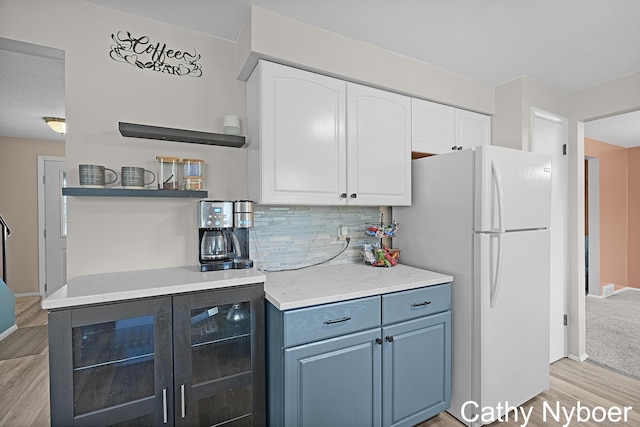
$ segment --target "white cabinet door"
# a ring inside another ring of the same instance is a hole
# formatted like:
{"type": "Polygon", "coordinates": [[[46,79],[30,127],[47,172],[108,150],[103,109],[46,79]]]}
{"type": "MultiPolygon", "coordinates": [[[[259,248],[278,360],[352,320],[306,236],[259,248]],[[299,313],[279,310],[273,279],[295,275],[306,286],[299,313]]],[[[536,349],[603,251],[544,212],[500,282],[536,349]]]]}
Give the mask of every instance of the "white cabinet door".
{"type": "Polygon", "coordinates": [[[348,135],[347,150],[347,204],[354,205],[400,206],[411,204],[411,102],[409,97],[357,84],[347,83],[347,130],[348,135]]]}
{"type": "Polygon", "coordinates": [[[412,151],[423,153],[440,154],[451,151],[455,143],[455,108],[448,106],[424,100],[412,98],[412,151]]]}
{"type": "Polygon", "coordinates": [[[460,149],[466,149],[475,147],[481,145],[487,145],[491,144],[491,120],[490,116],[469,111],[457,109],[455,111],[456,146],[460,149]]]}
{"type": "Polygon", "coordinates": [[[424,100],[413,98],[412,103],[412,151],[421,153],[440,154],[455,150],[459,150],[471,148],[481,145],[487,145],[491,143],[491,121],[490,116],[460,109],[424,100]]]}
{"type": "Polygon", "coordinates": [[[346,191],[345,82],[332,78],[260,60],[258,68],[252,75],[247,86],[249,126],[248,162],[248,183],[249,197],[258,203],[267,204],[345,204],[345,199],[339,196],[346,191]]]}

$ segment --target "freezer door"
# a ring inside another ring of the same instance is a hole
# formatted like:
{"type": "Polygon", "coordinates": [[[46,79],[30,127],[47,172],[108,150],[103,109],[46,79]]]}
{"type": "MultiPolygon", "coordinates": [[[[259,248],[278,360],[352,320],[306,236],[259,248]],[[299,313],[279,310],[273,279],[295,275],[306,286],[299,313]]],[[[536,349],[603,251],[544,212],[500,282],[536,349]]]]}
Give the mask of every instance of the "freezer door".
{"type": "Polygon", "coordinates": [[[475,165],[475,212],[474,227],[477,232],[499,232],[507,230],[520,230],[549,227],[550,221],[551,187],[551,156],[496,146],[485,145],[476,148],[475,165]]]}
{"type": "Polygon", "coordinates": [[[479,291],[475,300],[476,320],[480,322],[476,345],[478,359],[475,364],[476,401],[481,408],[492,407],[497,417],[505,414],[499,410],[508,402],[509,407],[521,405],[549,387],[549,243],[549,230],[537,230],[496,234],[476,234],[474,240],[475,268],[475,285],[479,291]]]}

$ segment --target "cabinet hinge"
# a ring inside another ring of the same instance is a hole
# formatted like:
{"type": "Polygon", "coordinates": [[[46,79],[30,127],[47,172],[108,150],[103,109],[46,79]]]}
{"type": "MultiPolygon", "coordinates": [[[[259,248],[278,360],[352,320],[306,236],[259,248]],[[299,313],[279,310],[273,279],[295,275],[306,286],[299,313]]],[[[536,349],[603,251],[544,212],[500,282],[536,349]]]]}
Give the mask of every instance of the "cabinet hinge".
{"type": "Polygon", "coordinates": [[[567,155],[567,144],[563,144],[563,155],[567,155]]]}
{"type": "Polygon", "coordinates": [[[569,315],[565,314],[563,316],[563,325],[566,326],[568,325],[568,316],[569,315]]]}
{"type": "Polygon", "coordinates": [[[45,283],[44,286],[45,294],[47,291],[47,283],[45,283]]]}
{"type": "Polygon", "coordinates": [[[43,236],[46,240],[46,229],[44,229],[43,232],[43,236]]]}
{"type": "Polygon", "coordinates": [[[45,184],[46,184],[46,177],[44,174],[42,177],[42,183],[45,184]]]}

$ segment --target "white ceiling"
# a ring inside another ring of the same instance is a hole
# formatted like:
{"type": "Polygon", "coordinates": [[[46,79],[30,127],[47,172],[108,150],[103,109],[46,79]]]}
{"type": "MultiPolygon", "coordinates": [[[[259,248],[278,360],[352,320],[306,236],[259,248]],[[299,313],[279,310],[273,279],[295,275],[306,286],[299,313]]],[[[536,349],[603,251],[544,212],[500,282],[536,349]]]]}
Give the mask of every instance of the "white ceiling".
{"type": "MultiPolygon", "coordinates": [[[[230,40],[235,42],[252,4],[321,28],[372,44],[492,85],[497,85],[520,76],[526,76],[566,93],[640,71],[640,51],[637,43],[640,38],[640,0],[476,0],[181,0],[87,0],[101,5],[230,40]]],[[[639,113],[635,113],[628,121],[620,117],[599,120],[585,124],[585,136],[623,146],[640,145],[639,113]]],[[[15,52],[3,52],[0,42],[0,82],[1,98],[0,135],[11,128],[5,121],[6,105],[19,105],[5,99],[6,72],[16,72],[16,66],[7,71],[6,58],[16,60],[15,52]]],[[[24,73],[34,66],[24,69],[22,64],[17,69],[23,87],[32,88],[36,87],[24,73]]],[[[21,85],[12,78],[10,82],[22,105],[29,99],[17,89],[21,85]]],[[[35,101],[41,103],[49,96],[39,93],[35,101]]],[[[44,76],[33,76],[34,80],[52,75],[46,71],[44,76]]]]}

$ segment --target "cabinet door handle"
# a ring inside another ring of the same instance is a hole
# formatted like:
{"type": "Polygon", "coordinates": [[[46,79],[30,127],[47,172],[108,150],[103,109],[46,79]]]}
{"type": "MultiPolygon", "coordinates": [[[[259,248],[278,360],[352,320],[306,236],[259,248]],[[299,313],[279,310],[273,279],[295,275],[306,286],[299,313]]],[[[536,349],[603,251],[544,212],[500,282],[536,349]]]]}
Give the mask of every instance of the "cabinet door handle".
{"type": "Polygon", "coordinates": [[[381,345],[382,345],[383,341],[381,338],[376,338],[375,341],[376,344],[381,345]]]}
{"type": "Polygon", "coordinates": [[[185,386],[183,383],[181,386],[181,417],[184,418],[186,417],[186,413],[185,396],[185,386]]]}
{"type": "Polygon", "coordinates": [[[347,198],[347,193],[341,193],[340,197],[343,198],[347,198]]]}
{"type": "Polygon", "coordinates": [[[416,307],[425,306],[431,304],[431,301],[426,301],[419,303],[415,303],[411,304],[411,307],[416,307]]]}
{"type": "Polygon", "coordinates": [[[168,416],[167,399],[167,390],[165,387],[162,392],[163,394],[163,420],[164,424],[167,424],[168,420],[168,416]]]}
{"type": "Polygon", "coordinates": [[[393,336],[386,336],[385,338],[387,342],[391,342],[390,343],[394,341],[394,340],[393,336]]]}
{"type": "Polygon", "coordinates": [[[352,198],[357,198],[357,194],[355,193],[353,193],[349,196],[352,198]]]}
{"type": "Polygon", "coordinates": [[[327,320],[322,323],[326,324],[332,324],[344,322],[345,322],[352,319],[349,316],[338,319],[328,320],[327,320]]]}

